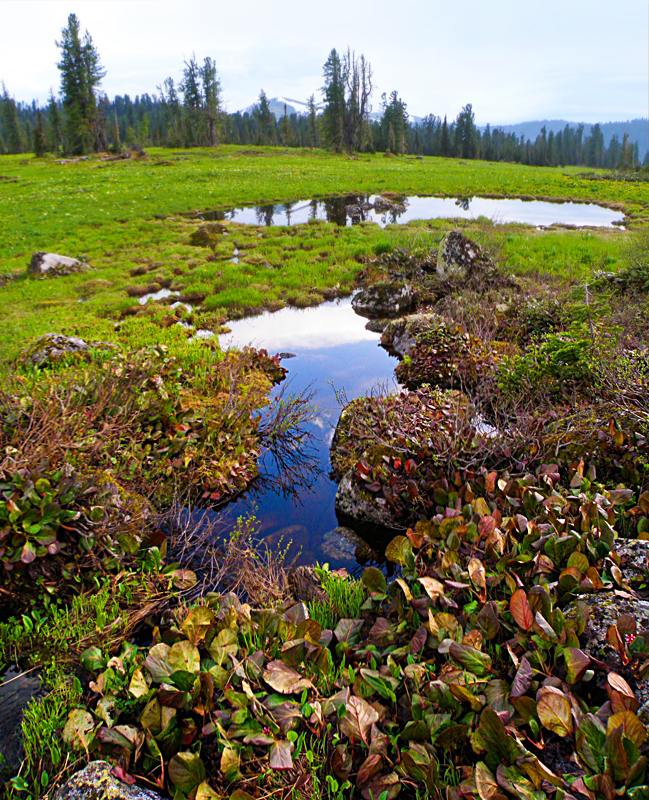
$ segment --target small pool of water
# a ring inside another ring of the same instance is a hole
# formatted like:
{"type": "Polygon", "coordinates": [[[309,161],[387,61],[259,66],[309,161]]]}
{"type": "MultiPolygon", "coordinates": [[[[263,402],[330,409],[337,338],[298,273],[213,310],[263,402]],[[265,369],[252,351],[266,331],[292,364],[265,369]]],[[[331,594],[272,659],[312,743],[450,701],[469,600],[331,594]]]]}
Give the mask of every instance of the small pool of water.
{"type": "Polygon", "coordinates": [[[348,195],[303,201],[200,212],[198,218],[213,221],[230,219],[239,223],[269,226],[303,224],[314,219],[324,220],[343,226],[357,224],[364,221],[372,221],[383,227],[390,224],[402,224],[415,220],[446,218],[476,219],[482,216],[499,223],[520,223],[546,227],[555,224],[578,226],[609,227],[621,225],[625,219],[622,213],[595,204],[566,202],[556,203],[532,200],[471,197],[449,198],[414,196],[384,198],[377,195],[348,195]]]}
{"type": "Polygon", "coordinates": [[[335,392],[343,391],[348,401],[382,385],[389,389],[395,389],[394,371],[397,361],[379,345],[380,334],[365,330],[366,320],[354,313],[349,298],[302,310],[287,308],[280,311],[228,323],[231,332],[218,337],[222,348],[250,345],[266,349],[272,354],[285,352],[294,357],[283,359],[282,364],[288,371],[286,381],[274,390],[292,393],[313,389],[317,412],[308,427],[313,438],[310,448],[295,474],[281,467],[268,454],[260,464],[261,479],[243,496],[220,511],[226,524],[234,523],[239,516],[253,512],[260,521],[262,536],[273,546],[293,540],[293,549],[302,548],[301,563],[328,562],[334,567],[356,568],[356,542],[343,539],[333,531],[337,526],[334,505],[337,484],[330,479],[329,448],[341,409],[335,392]]]}

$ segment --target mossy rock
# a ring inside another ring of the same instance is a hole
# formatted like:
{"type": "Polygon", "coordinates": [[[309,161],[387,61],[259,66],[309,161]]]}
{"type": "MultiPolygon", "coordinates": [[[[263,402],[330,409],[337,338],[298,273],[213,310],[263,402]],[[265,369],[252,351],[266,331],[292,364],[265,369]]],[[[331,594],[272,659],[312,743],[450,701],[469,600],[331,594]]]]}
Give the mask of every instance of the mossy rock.
{"type": "Polygon", "coordinates": [[[205,247],[211,247],[217,245],[221,236],[227,232],[227,226],[220,223],[210,222],[202,225],[189,236],[189,243],[194,246],[205,247]]]}
{"type": "Polygon", "coordinates": [[[413,309],[418,305],[419,293],[412,283],[401,281],[388,281],[374,284],[360,291],[352,300],[352,306],[359,315],[370,318],[391,318],[413,309]]]}
{"type": "Polygon", "coordinates": [[[89,343],[80,338],[54,333],[48,333],[36,339],[25,348],[17,361],[24,366],[34,366],[42,368],[53,365],[72,358],[86,358],[91,348],[115,351],[119,349],[117,345],[107,342],[95,342],[89,343]]]}

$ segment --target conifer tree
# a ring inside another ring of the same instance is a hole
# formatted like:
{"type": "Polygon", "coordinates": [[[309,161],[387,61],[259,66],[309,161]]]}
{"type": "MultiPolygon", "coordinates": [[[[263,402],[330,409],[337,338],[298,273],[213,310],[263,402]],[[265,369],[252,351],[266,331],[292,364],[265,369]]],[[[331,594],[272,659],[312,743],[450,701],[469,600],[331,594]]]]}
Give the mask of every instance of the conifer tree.
{"type": "Polygon", "coordinates": [[[275,144],[275,118],[270,108],[267,96],[264,90],[262,89],[259,96],[259,103],[255,107],[253,114],[257,118],[259,125],[259,144],[275,144]]]}
{"type": "Polygon", "coordinates": [[[58,104],[53,92],[51,88],[47,113],[48,125],[48,139],[51,151],[58,155],[63,145],[63,134],[61,122],[61,117],[58,104]]]}
{"type": "Polygon", "coordinates": [[[88,32],[81,39],[80,30],[80,22],[75,14],[69,14],[67,26],[62,30],[62,40],[56,43],[61,51],[61,60],[57,65],[61,73],[61,91],[65,116],[65,151],[74,154],[80,154],[97,150],[101,142],[101,133],[97,110],[96,88],[105,75],[99,55],[88,32]]]}
{"type": "Polygon", "coordinates": [[[285,102],[284,107],[284,113],[280,122],[280,135],[282,143],[285,147],[289,147],[291,140],[291,131],[290,124],[287,111],[287,106],[285,102]]]}
{"type": "Polygon", "coordinates": [[[23,146],[16,105],[14,98],[10,96],[4,83],[2,85],[3,89],[2,96],[0,100],[0,110],[5,129],[6,139],[6,149],[9,154],[17,154],[23,152],[23,146]]]}
{"type": "Polygon", "coordinates": [[[318,143],[317,116],[317,112],[314,95],[312,94],[308,99],[308,113],[309,125],[310,147],[317,147],[319,142],[318,143]]]}
{"type": "Polygon", "coordinates": [[[36,157],[40,157],[44,156],[47,150],[47,142],[44,122],[42,112],[38,108],[32,137],[34,153],[36,157]]]}

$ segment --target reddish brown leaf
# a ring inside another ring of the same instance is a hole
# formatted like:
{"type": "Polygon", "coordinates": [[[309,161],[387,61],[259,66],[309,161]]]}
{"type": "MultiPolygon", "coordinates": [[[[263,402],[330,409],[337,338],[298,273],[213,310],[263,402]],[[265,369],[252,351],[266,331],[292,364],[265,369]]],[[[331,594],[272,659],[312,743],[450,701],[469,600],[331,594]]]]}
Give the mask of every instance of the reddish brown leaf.
{"type": "Polygon", "coordinates": [[[534,621],[534,615],[530,607],[525,590],[519,587],[513,594],[510,601],[510,612],[519,626],[528,632],[533,627],[534,621]]]}

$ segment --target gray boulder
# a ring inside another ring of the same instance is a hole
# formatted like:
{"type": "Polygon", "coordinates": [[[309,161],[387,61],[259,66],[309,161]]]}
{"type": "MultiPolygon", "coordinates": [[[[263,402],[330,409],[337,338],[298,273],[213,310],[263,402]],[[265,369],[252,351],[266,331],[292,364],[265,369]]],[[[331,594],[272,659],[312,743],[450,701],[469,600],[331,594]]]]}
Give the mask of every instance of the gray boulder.
{"type": "Polygon", "coordinates": [[[83,357],[90,348],[99,349],[107,351],[118,352],[119,348],[116,344],[108,342],[97,342],[87,343],[82,338],[55,333],[48,333],[38,338],[28,345],[21,355],[19,360],[22,364],[40,367],[47,367],[60,361],[67,356],[73,355],[83,357]]]}
{"type": "Polygon", "coordinates": [[[440,318],[434,314],[419,313],[389,321],[382,331],[381,340],[381,345],[402,359],[407,355],[414,346],[419,334],[431,327],[434,322],[439,322],[440,318]]]}
{"type": "MultiPolygon", "coordinates": [[[[625,592],[610,591],[580,597],[576,602],[583,601],[589,606],[589,620],[583,636],[585,643],[582,649],[588,654],[599,660],[604,660],[613,650],[606,640],[607,631],[623,613],[635,617],[638,631],[649,629],[649,601],[639,599],[625,592]]],[[[643,705],[638,714],[645,724],[649,724],[649,680],[638,680],[636,684],[636,698],[643,705]]],[[[571,617],[574,613],[574,602],[566,610],[566,616],[571,617]]]]}
{"type": "Polygon", "coordinates": [[[125,783],[112,774],[112,766],[104,761],[93,761],[82,770],[73,775],[56,793],[53,800],[160,800],[160,795],[153,791],[125,783]]]}
{"type": "Polygon", "coordinates": [[[404,531],[406,527],[396,524],[383,499],[362,490],[356,483],[351,470],[343,476],[336,493],[335,504],[336,516],[341,525],[350,527],[362,535],[364,539],[372,541],[388,541],[395,535],[404,531]]]}
{"type": "Polygon", "coordinates": [[[362,290],[356,294],[352,300],[352,306],[357,314],[370,318],[394,317],[414,309],[418,302],[418,293],[412,284],[405,282],[380,282],[362,290]]]}
{"type": "Polygon", "coordinates": [[[615,549],[621,559],[621,564],[624,576],[626,580],[643,580],[648,570],[649,541],[625,539],[618,539],[615,544],[615,549]]]}
{"type": "Polygon", "coordinates": [[[465,279],[478,274],[492,264],[480,246],[459,231],[452,231],[445,235],[440,244],[437,257],[437,273],[442,279],[455,278],[465,279]]]}
{"type": "Polygon", "coordinates": [[[30,344],[21,356],[22,363],[40,367],[48,366],[59,361],[65,357],[72,354],[77,355],[85,353],[89,348],[89,344],[81,338],[54,333],[49,333],[40,337],[30,344]]]}
{"type": "Polygon", "coordinates": [[[59,277],[83,271],[91,268],[88,264],[77,259],[49,252],[40,251],[33,254],[28,268],[28,274],[43,278],[59,277]]]}

